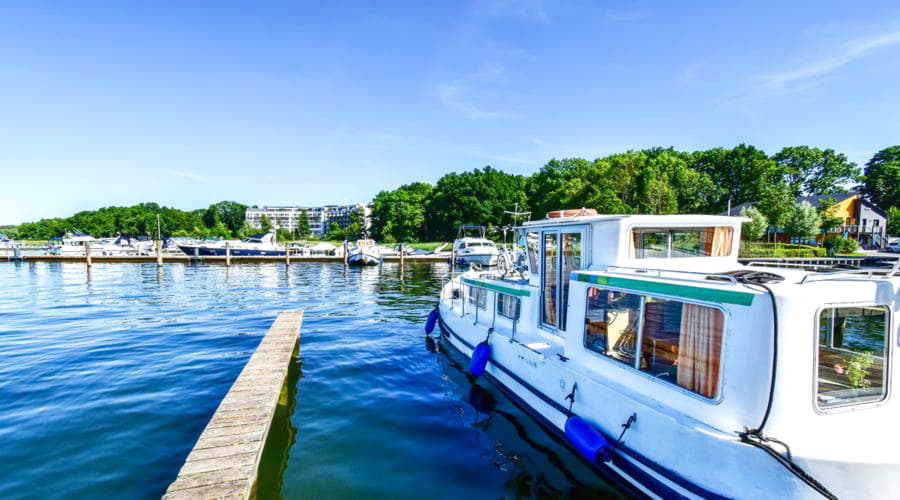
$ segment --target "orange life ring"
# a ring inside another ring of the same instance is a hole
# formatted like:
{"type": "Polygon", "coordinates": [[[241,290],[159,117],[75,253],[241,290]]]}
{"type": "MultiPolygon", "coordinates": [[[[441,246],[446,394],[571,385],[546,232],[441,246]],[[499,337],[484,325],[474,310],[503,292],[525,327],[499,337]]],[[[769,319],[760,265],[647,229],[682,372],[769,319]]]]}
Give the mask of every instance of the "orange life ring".
{"type": "Polygon", "coordinates": [[[577,217],[586,216],[595,216],[599,214],[595,209],[583,208],[579,209],[572,209],[552,211],[547,213],[547,218],[577,217]]]}

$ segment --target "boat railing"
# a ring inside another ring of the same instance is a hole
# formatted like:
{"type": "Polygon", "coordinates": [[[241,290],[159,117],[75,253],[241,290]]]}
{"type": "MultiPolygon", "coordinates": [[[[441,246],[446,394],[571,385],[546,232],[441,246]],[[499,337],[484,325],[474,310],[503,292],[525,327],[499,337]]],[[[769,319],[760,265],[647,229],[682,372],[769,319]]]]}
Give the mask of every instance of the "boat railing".
{"type": "Polygon", "coordinates": [[[819,274],[807,274],[799,283],[804,284],[812,282],[842,279],[863,278],[867,279],[880,278],[892,278],[897,277],[900,272],[900,259],[889,269],[883,268],[877,268],[839,271],[819,274]]]}
{"type": "Polygon", "coordinates": [[[829,269],[833,269],[832,265],[817,264],[798,262],[781,262],[759,261],[752,261],[745,265],[749,267],[787,268],[796,269],[805,269],[815,271],[829,269]]]}
{"type": "Polygon", "coordinates": [[[608,266],[603,272],[630,276],[631,275],[645,273],[659,273],[654,277],[665,279],[678,281],[699,282],[709,283],[711,278],[717,278],[725,281],[732,285],[740,285],[740,282],[736,279],[734,275],[727,273],[712,273],[706,272],[650,268],[623,266],[608,266]],[[662,275],[662,273],[683,274],[694,276],[702,276],[702,278],[697,278],[693,279],[681,277],[667,276],[662,275]],[[628,270],[632,272],[614,271],[614,269],[628,270]]]}

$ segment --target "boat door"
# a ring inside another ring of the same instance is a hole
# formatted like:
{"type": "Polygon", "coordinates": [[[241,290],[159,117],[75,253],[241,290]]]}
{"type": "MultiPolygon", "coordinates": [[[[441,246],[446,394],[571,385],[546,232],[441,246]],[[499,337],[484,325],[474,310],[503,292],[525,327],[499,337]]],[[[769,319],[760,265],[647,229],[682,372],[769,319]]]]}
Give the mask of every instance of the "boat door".
{"type": "Polygon", "coordinates": [[[582,269],[585,265],[584,240],[587,227],[583,226],[555,229],[548,229],[541,232],[542,251],[541,276],[541,326],[556,334],[566,329],[566,312],[567,308],[570,276],[572,271],[582,269]]]}

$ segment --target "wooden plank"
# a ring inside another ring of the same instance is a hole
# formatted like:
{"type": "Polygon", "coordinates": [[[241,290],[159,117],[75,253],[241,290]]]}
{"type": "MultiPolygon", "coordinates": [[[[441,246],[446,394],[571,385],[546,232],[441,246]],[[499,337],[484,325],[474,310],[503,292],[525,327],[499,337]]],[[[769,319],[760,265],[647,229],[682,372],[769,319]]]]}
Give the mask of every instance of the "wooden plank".
{"type": "Polygon", "coordinates": [[[303,315],[301,310],[280,313],[222,401],[186,459],[175,481],[168,488],[162,498],[169,499],[228,498],[252,498],[263,450],[291,361],[299,349],[299,338],[303,315]]]}

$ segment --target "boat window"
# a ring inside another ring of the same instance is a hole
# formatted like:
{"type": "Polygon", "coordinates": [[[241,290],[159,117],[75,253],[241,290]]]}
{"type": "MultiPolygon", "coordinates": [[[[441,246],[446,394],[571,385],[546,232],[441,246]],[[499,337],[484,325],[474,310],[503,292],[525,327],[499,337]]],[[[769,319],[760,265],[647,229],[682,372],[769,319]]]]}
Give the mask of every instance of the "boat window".
{"type": "Polygon", "coordinates": [[[717,395],[724,316],[721,311],[715,308],[650,297],[645,297],[644,302],[644,311],[639,370],[649,373],[660,379],[677,385],[708,398],[713,398],[717,395]]]}
{"type": "Polygon", "coordinates": [[[518,297],[505,294],[497,294],[497,311],[499,315],[516,321],[519,317],[520,305],[520,301],[518,297]]]}
{"type": "Polygon", "coordinates": [[[633,365],[634,363],[637,341],[637,336],[640,326],[640,319],[641,297],[637,295],[621,292],[596,288],[589,288],[588,293],[584,342],[585,347],[593,351],[626,364],[633,365]]]}
{"type": "Polygon", "coordinates": [[[542,322],[547,326],[557,327],[557,291],[558,235],[555,233],[546,233],[543,235],[544,243],[544,253],[542,289],[543,303],[542,322]]]}
{"type": "Polygon", "coordinates": [[[824,409],[846,405],[882,401],[886,396],[889,314],[887,308],[882,306],[866,307],[833,307],[822,310],[819,317],[817,377],[817,406],[824,409]]]}
{"type": "Polygon", "coordinates": [[[526,235],[526,243],[529,262],[529,271],[533,274],[539,273],[539,233],[535,232],[528,232],[526,235]]]}
{"type": "Polygon", "coordinates": [[[711,256],[718,257],[730,255],[734,230],[728,226],[718,226],[716,227],[682,228],[638,228],[632,229],[628,252],[630,258],[642,259],[647,258],[677,258],[711,256]]]}
{"type": "Polygon", "coordinates": [[[468,295],[469,299],[469,303],[475,305],[479,309],[486,309],[487,301],[487,290],[478,287],[474,287],[470,286],[468,295]]]}
{"type": "Polygon", "coordinates": [[[582,255],[581,232],[577,233],[562,233],[562,252],[561,291],[562,291],[559,328],[562,330],[566,329],[566,319],[569,289],[569,285],[571,272],[582,268],[582,255]]]}

